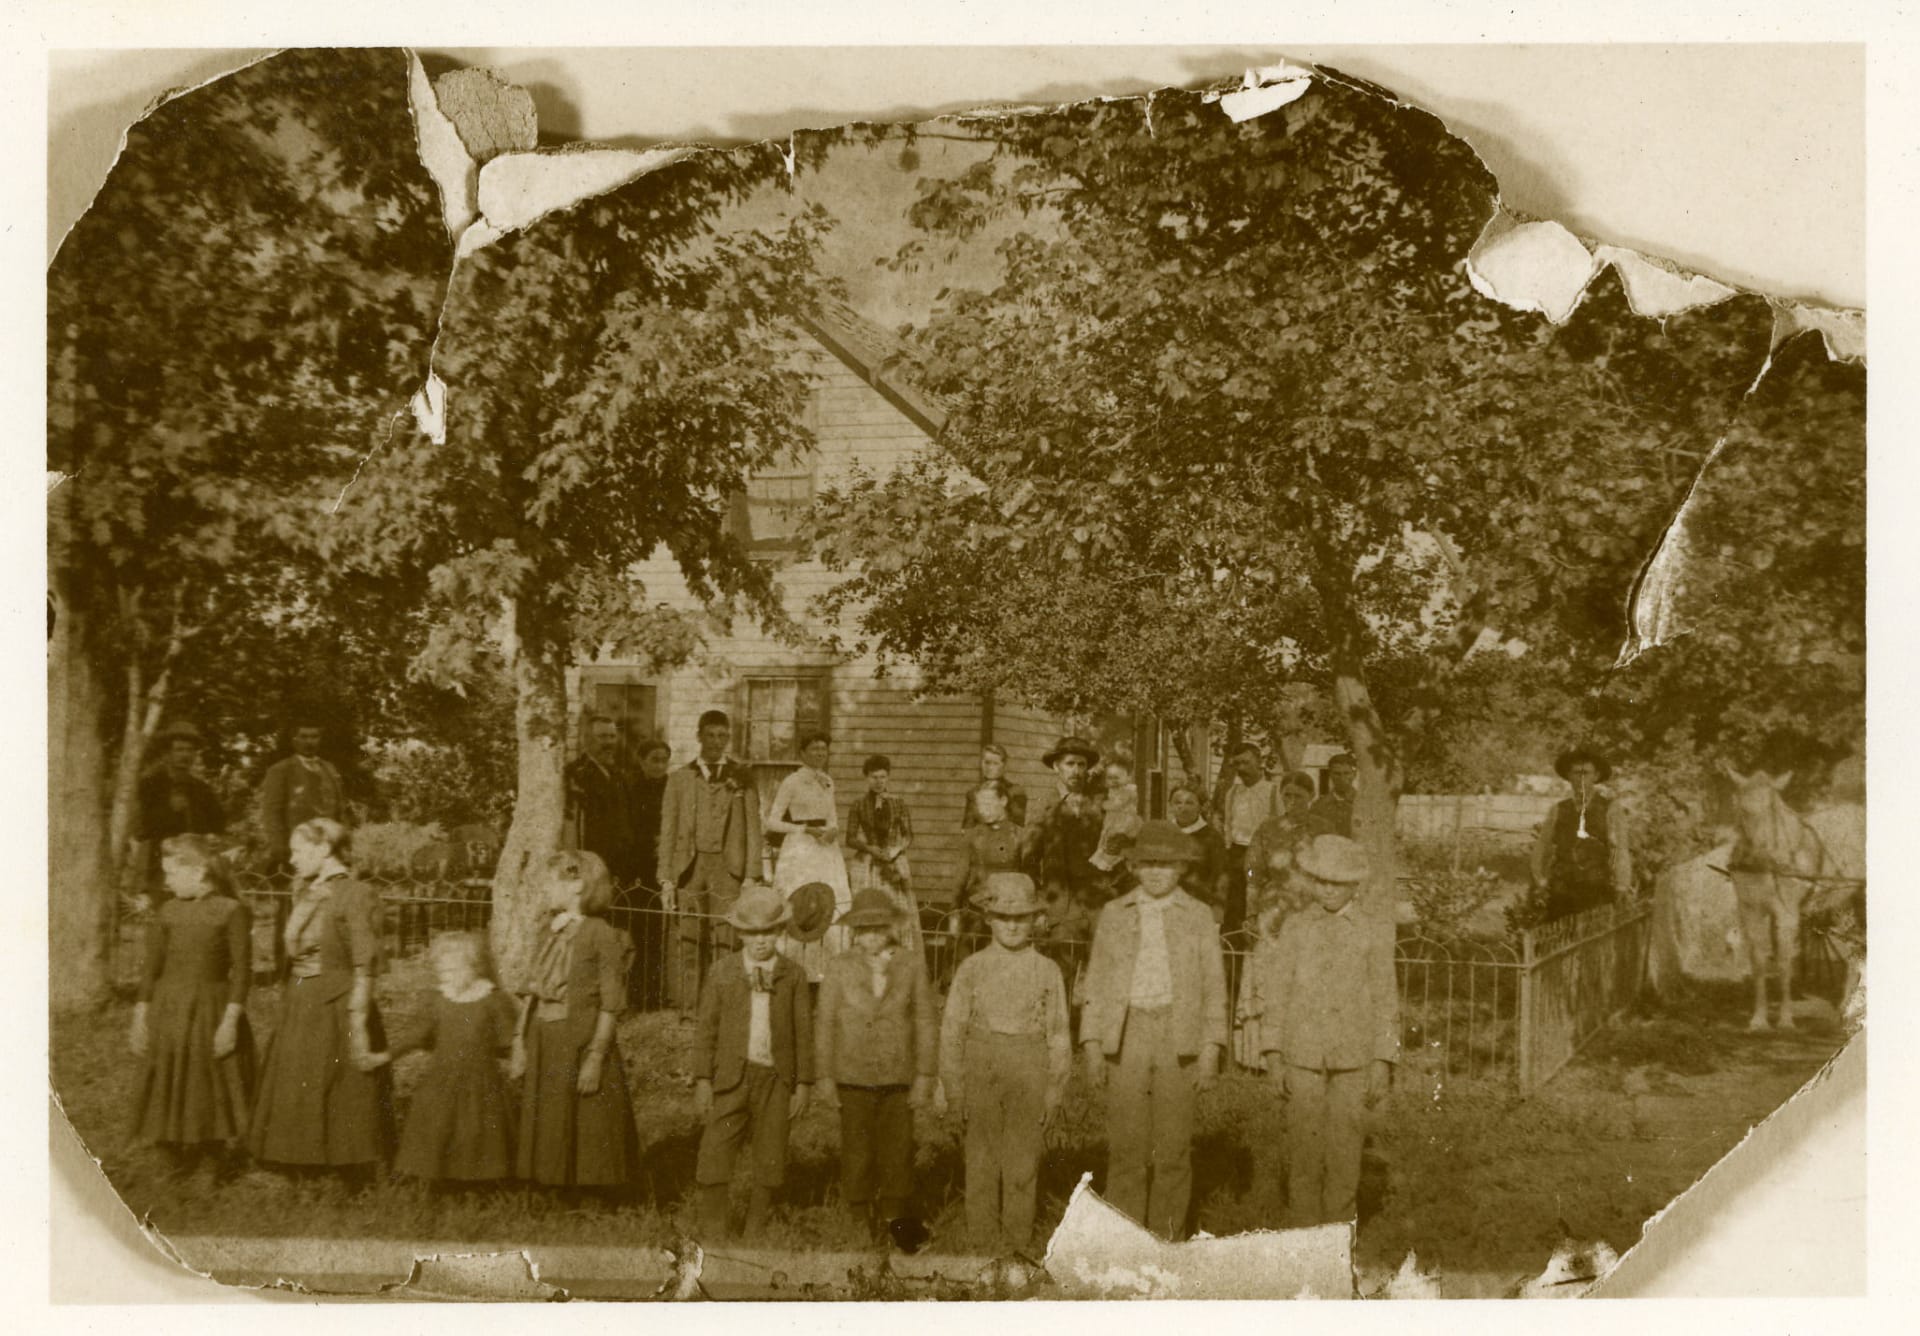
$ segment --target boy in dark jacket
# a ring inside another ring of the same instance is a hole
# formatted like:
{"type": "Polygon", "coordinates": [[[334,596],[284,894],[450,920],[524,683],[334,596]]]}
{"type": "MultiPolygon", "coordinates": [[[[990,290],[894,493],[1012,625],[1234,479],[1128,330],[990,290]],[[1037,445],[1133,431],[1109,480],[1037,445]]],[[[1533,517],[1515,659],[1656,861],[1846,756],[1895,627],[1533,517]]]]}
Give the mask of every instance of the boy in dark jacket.
{"type": "Polygon", "coordinates": [[[774,1195],[784,1184],[790,1120],[804,1114],[814,1076],[812,1003],[804,971],[776,950],[777,935],[790,914],[779,894],[761,883],[748,883],[726,920],[740,935],[741,951],[719,959],[704,983],[698,1004],[693,1059],[696,1110],[706,1122],[695,1167],[700,1225],[710,1240],[726,1237],[728,1196],[737,1152],[744,1141],[751,1145],[752,1189],[745,1230],[749,1237],[763,1233],[774,1195]]]}

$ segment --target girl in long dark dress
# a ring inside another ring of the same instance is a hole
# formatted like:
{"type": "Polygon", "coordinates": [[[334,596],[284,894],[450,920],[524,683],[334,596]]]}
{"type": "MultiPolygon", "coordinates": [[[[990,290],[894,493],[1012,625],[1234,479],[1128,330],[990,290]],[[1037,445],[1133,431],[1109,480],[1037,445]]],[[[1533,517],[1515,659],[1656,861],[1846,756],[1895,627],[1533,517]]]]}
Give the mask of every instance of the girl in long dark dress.
{"type": "Polygon", "coordinates": [[[188,834],[167,838],[161,849],[161,870],[171,898],[156,909],[148,926],[146,964],[132,1022],[130,1048],[143,1062],[134,1114],[135,1138],[178,1151],[200,1152],[210,1147],[234,1151],[247,1133],[254,1078],[254,1048],[245,1010],[251,967],[250,912],[234,895],[231,871],[204,835],[188,834]]]}
{"type": "Polygon", "coordinates": [[[468,1182],[504,1179],[512,1174],[516,1149],[512,1105],[501,1062],[513,1045],[517,1014],[513,1000],[484,975],[482,939],[466,932],[434,936],[428,953],[439,983],[425,1027],[395,1050],[431,1049],[432,1059],[412,1098],[394,1165],[395,1172],[428,1180],[468,1182]]]}
{"type": "Polygon", "coordinates": [[[541,870],[547,889],[548,914],[522,1010],[521,1035],[514,1065],[524,1070],[516,1174],[535,1183],[572,1188],[621,1189],[632,1185],[638,1160],[635,1128],[622,1059],[615,1038],[615,1023],[624,1003],[633,944],[603,917],[614,895],[605,863],[588,851],[562,851],[551,854],[541,870]]]}
{"type": "Polygon", "coordinates": [[[289,959],[289,975],[276,1029],[268,1043],[248,1146],[256,1160],[292,1166],[370,1169],[387,1160],[393,1148],[391,1090],[381,1018],[373,997],[373,978],[381,963],[380,907],[373,888],[353,878],[346,865],[348,831],[336,821],[320,817],[297,826],[290,841],[290,860],[301,887],[283,933],[289,959]]]}

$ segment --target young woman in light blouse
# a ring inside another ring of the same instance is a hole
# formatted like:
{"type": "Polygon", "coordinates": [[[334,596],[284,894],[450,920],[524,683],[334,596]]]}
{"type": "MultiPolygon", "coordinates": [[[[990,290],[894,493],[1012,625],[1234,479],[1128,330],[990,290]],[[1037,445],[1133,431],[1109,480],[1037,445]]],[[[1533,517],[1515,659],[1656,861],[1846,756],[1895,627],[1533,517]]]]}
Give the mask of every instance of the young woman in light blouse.
{"type": "Polygon", "coordinates": [[[801,886],[817,882],[831,887],[835,898],[835,924],[819,940],[805,943],[783,936],[779,948],[806,970],[809,982],[819,983],[828,960],[847,948],[850,934],[837,920],[851,907],[852,897],[844,855],[834,782],[827,770],[830,742],[825,733],[812,733],[801,739],[801,766],[781,780],[763,822],[764,830],[781,833],[782,841],[774,871],[773,888],[785,899],[801,886]]]}

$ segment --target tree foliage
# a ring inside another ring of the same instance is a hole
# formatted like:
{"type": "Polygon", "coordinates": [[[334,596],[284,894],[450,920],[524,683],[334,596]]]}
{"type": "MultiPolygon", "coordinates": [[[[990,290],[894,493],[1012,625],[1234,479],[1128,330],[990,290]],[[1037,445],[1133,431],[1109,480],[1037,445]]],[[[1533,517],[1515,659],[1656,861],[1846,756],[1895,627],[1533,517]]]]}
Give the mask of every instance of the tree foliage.
{"type": "Polygon", "coordinates": [[[1528,643],[1534,680],[1592,689],[1620,643],[1630,581],[1765,358],[1772,316],[1761,301],[1738,299],[1659,323],[1632,317],[1612,276],[1597,280],[1577,318],[1564,329],[1493,303],[1473,289],[1462,262],[1496,208],[1492,179],[1435,120],[1328,76],[1283,110],[1237,125],[1196,93],[1079,106],[978,124],[995,154],[954,179],[925,181],[911,221],[933,234],[965,235],[994,217],[1023,216],[1027,225],[1003,245],[997,286],[953,293],[917,339],[914,372],[956,406],[939,458],[914,471],[855,483],[821,505],[815,533],[826,560],[854,572],[834,598],[880,650],[917,660],[940,687],[999,690],[1054,708],[1128,708],[1179,718],[1273,720],[1301,680],[1327,686],[1375,789],[1399,789],[1405,741],[1477,694],[1498,709],[1497,666],[1456,675],[1462,648],[1488,627],[1528,643]]]}

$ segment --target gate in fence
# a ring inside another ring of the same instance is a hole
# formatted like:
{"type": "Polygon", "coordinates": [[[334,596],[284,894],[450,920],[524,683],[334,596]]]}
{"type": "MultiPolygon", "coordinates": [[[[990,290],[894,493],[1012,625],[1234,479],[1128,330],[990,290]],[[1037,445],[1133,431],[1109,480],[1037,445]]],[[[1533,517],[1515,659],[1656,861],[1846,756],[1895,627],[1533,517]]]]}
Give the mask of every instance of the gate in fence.
{"type": "Polygon", "coordinates": [[[1523,1093],[1540,1087],[1564,1067],[1583,1045],[1619,1017],[1634,1001],[1644,980],[1651,929],[1651,905],[1643,902],[1603,906],[1529,930],[1522,942],[1522,986],[1519,999],[1518,1082],[1523,1093]]]}
{"type": "MultiPolygon", "coordinates": [[[[1403,930],[1396,943],[1396,972],[1402,1032],[1402,1080],[1507,1085],[1528,1094],[1548,1081],[1631,1004],[1644,980],[1652,906],[1638,903],[1600,908],[1530,930],[1517,945],[1477,938],[1444,939],[1403,930]]],[[[691,916],[617,905],[607,917],[632,936],[636,951],[634,1004],[647,1010],[690,1005],[688,992],[726,950],[724,934],[686,932],[691,916]],[[680,989],[667,986],[677,973],[680,989]]],[[[388,947],[397,954],[428,944],[437,931],[486,931],[491,918],[491,886],[487,880],[408,880],[379,882],[388,947]]],[[[291,894],[285,882],[245,873],[237,888],[255,911],[255,969],[268,972],[279,964],[278,933],[291,894]]],[[[985,932],[953,928],[951,919],[923,929],[929,976],[942,992],[960,961],[991,940],[985,932]]],[[[1233,1014],[1230,1058],[1244,1067],[1258,1067],[1261,1059],[1230,995],[1233,1014]]],[[[1043,946],[1073,987],[1085,963],[1086,942],[1043,946]]],[[[124,985],[137,980],[142,956],[134,939],[117,951],[116,974],[124,985]]],[[[1248,953],[1231,947],[1225,953],[1230,989],[1244,976],[1248,953]]],[[[137,934],[137,919],[121,925],[137,934]]]]}

